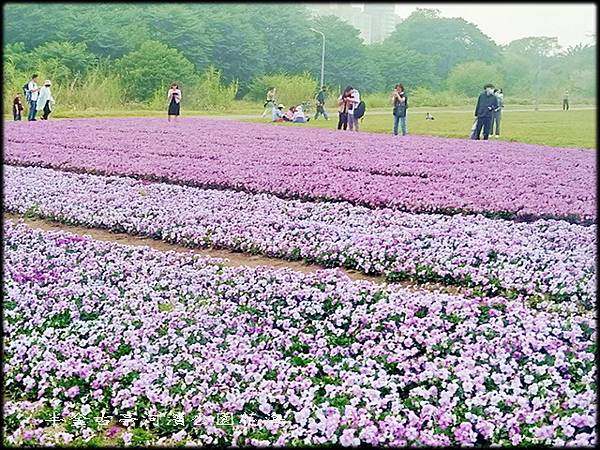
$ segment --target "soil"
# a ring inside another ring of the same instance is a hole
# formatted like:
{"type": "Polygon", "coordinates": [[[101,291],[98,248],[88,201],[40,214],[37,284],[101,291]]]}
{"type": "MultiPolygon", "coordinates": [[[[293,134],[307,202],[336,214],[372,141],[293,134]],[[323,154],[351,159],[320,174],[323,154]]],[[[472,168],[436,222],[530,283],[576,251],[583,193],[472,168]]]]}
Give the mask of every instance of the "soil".
{"type": "MultiPolygon", "coordinates": [[[[60,230],[80,235],[86,235],[101,241],[115,242],[121,244],[137,246],[146,246],[162,251],[192,252],[203,256],[226,259],[225,265],[233,267],[240,266],[254,267],[267,266],[277,269],[287,268],[304,273],[314,273],[325,268],[319,265],[249,254],[227,250],[213,249],[190,248],[147,237],[130,235],[106,230],[69,225],[45,219],[27,218],[19,214],[4,212],[3,219],[22,220],[28,225],[35,229],[55,231],[60,230]]],[[[392,284],[415,290],[438,290],[454,294],[460,293],[461,289],[454,286],[447,286],[435,283],[418,284],[411,281],[405,281],[393,283],[386,282],[383,276],[377,276],[367,275],[356,270],[340,268],[351,280],[364,280],[380,284],[392,284]]]]}

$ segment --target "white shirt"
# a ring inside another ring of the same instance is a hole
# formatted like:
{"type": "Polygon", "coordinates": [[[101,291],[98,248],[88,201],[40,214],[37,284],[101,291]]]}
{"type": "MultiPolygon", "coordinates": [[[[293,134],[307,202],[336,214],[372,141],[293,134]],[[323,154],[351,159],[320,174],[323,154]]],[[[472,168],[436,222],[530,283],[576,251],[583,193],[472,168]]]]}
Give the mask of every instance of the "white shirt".
{"type": "Polygon", "coordinates": [[[168,92],[168,100],[171,101],[171,99],[173,96],[173,94],[176,94],[175,98],[174,96],[175,103],[180,103],[181,99],[181,91],[178,89],[174,89],[170,88],[168,92]]]}
{"type": "Polygon", "coordinates": [[[303,111],[301,107],[298,107],[295,112],[293,116],[293,120],[300,118],[304,119],[305,117],[303,111]]]}
{"type": "Polygon", "coordinates": [[[360,102],[360,95],[358,90],[354,89],[351,96],[350,97],[350,103],[348,109],[348,113],[350,114],[354,114],[354,109],[360,102]]]}
{"type": "Polygon", "coordinates": [[[28,84],[28,90],[32,91],[31,94],[31,101],[37,101],[39,93],[37,84],[35,81],[31,80],[28,84]],[[35,89],[35,93],[34,91],[35,89]]]}

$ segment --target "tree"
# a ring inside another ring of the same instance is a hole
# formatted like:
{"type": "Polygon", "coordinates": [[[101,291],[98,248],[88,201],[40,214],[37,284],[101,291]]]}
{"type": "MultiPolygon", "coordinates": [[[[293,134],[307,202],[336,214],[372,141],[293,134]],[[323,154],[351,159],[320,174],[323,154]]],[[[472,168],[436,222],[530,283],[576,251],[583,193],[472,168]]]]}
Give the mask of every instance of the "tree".
{"type": "Polygon", "coordinates": [[[539,99],[542,94],[542,90],[552,88],[552,84],[556,85],[558,80],[552,76],[553,72],[552,68],[554,65],[553,59],[560,49],[557,37],[527,37],[510,42],[505,50],[506,54],[511,55],[518,55],[527,64],[531,89],[535,99],[535,107],[537,111],[539,99]]]}
{"type": "Polygon", "coordinates": [[[211,28],[213,33],[213,46],[210,58],[214,66],[222,72],[224,80],[228,83],[235,81],[239,82],[240,95],[245,94],[248,85],[252,79],[265,73],[269,63],[265,41],[262,35],[254,28],[245,22],[222,16],[211,19],[211,28]]]}
{"type": "Polygon", "coordinates": [[[206,22],[206,16],[200,13],[192,14],[188,5],[176,4],[153,4],[146,10],[148,26],[150,30],[151,39],[163,42],[170,46],[179,50],[195,65],[196,70],[200,72],[207,68],[211,61],[211,53],[213,49],[213,42],[211,36],[214,32],[210,24],[206,22]]]}
{"type": "Polygon", "coordinates": [[[487,64],[481,61],[473,61],[462,63],[454,67],[451,71],[447,80],[448,88],[453,92],[466,95],[472,98],[481,92],[485,84],[491,83],[498,87],[502,86],[504,82],[502,75],[495,65],[487,64]]]}
{"type": "Polygon", "coordinates": [[[198,77],[191,62],[185,58],[181,52],[157,41],[146,41],[139,49],[128,54],[119,59],[116,63],[117,70],[124,80],[126,91],[131,98],[140,101],[149,100],[158,89],[166,88],[169,83],[175,80],[183,86],[189,86],[197,82],[198,77]]]}
{"type": "Polygon", "coordinates": [[[558,43],[558,38],[554,37],[527,37],[512,41],[511,41],[506,48],[507,52],[514,53],[529,57],[543,57],[548,58],[557,54],[560,49],[560,45],[558,43]]]}
{"type": "Polygon", "coordinates": [[[69,69],[69,71],[73,76],[78,77],[86,71],[91,66],[96,63],[97,57],[88,51],[86,44],[82,43],[60,42],[49,42],[35,48],[31,53],[29,58],[32,69],[48,60],[54,60],[61,65],[69,69]]]}
{"type": "MultiPolygon", "coordinates": [[[[263,35],[266,49],[265,73],[272,73],[280,72],[289,73],[301,73],[308,71],[316,77],[320,75],[321,37],[309,29],[317,25],[310,20],[307,9],[303,6],[287,4],[283,7],[275,4],[262,4],[252,5],[248,4],[239,9],[244,18],[238,19],[245,21],[253,29],[253,33],[263,35]]],[[[331,31],[323,29],[323,32],[331,31]]]]}
{"type": "MultiPolygon", "coordinates": [[[[326,85],[338,87],[350,84],[366,89],[370,86],[366,82],[364,72],[367,67],[365,46],[359,35],[359,30],[334,16],[322,16],[316,18],[311,26],[325,34],[325,70],[324,77],[326,85]]],[[[309,45],[316,51],[312,54],[311,71],[315,78],[320,79],[322,37],[316,33],[312,32],[309,45]]]]}
{"type": "Polygon", "coordinates": [[[486,35],[481,32],[477,26],[460,18],[449,18],[439,17],[439,11],[419,9],[397,25],[395,31],[386,39],[386,43],[396,47],[400,46],[414,51],[431,59],[435,64],[436,70],[435,75],[440,79],[445,79],[451,68],[460,63],[473,60],[478,60],[491,63],[497,60],[500,54],[498,46],[486,35]]]}
{"type": "Polygon", "coordinates": [[[369,48],[368,66],[378,71],[377,83],[374,87],[373,91],[384,92],[391,90],[397,83],[401,83],[408,89],[414,89],[418,87],[431,87],[438,84],[439,80],[435,74],[435,64],[431,59],[412,50],[396,46],[392,46],[389,42],[371,45],[369,48]]]}

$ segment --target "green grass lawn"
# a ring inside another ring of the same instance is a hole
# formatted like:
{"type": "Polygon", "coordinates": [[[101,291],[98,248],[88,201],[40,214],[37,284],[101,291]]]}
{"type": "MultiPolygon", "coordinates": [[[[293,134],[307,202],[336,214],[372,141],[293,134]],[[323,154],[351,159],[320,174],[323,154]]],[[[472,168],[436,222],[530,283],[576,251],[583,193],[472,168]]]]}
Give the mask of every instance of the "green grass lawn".
{"type": "MultiPolygon", "coordinates": [[[[564,147],[596,148],[596,110],[544,111],[513,111],[506,109],[503,113],[501,128],[501,140],[514,141],[564,147]]],[[[472,107],[464,112],[446,112],[440,108],[416,108],[408,114],[407,127],[409,134],[462,138],[467,138],[474,120],[472,107]],[[428,110],[435,117],[434,121],[425,120],[425,114],[428,110]]],[[[366,114],[361,124],[361,131],[384,133],[391,133],[393,122],[393,118],[391,113],[382,115],[366,114]]],[[[337,126],[337,112],[334,113],[328,122],[321,118],[315,121],[311,120],[308,124],[300,124],[278,123],[272,126],[292,126],[328,128],[333,128],[337,126]]],[[[265,119],[243,119],[255,122],[269,122],[265,119]]]]}
{"type": "MultiPolygon", "coordinates": [[[[515,141],[563,147],[596,148],[596,109],[573,109],[569,111],[534,111],[532,106],[510,105],[503,111],[501,140],[515,141]],[[529,111],[518,111],[526,108],[529,111]]],[[[473,122],[473,106],[456,106],[454,107],[414,107],[409,110],[407,125],[409,134],[464,138],[468,136],[473,122]],[[436,120],[427,122],[424,115],[427,111],[431,112],[436,120]]],[[[61,110],[57,108],[50,119],[75,118],[127,117],[162,117],[166,118],[166,112],[144,109],[112,110],[93,110],[77,111],[61,110]]],[[[240,116],[239,120],[263,123],[270,123],[270,118],[265,119],[243,117],[252,115],[259,116],[263,109],[244,104],[238,105],[230,111],[182,111],[182,116],[232,117],[240,116]]],[[[392,125],[392,111],[370,109],[361,123],[361,131],[384,133],[391,133],[392,125]]],[[[307,124],[270,124],[276,126],[289,126],[335,128],[337,123],[337,112],[332,109],[332,117],[328,122],[321,118],[316,121],[312,120],[307,124]]],[[[558,105],[540,105],[540,109],[556,108],[558,105]]],[[[4,120],[12,120],[11,116],[4,114],[4,120]]]]}

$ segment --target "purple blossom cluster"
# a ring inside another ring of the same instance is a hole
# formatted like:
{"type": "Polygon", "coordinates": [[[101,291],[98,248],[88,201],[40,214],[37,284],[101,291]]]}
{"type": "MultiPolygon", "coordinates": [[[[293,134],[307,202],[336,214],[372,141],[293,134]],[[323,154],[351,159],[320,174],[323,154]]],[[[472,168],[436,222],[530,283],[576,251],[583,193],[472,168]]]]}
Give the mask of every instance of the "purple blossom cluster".
{"type": "Polygon", "coordinates": [[[82,175],[41,168],[5,166],[4,203],[7,210],[85,226],[144,235],[188,246],[211,246],[292,259],[303,259],[329,267],[347,267],[370,273],[384,274],[391,280],[408,278],[419,281],[439,281],[479,288],[490,294],[514,290],[527,295],[548,294],[551,298],[580,304],[590,309],[595,301],[596,271],[595,267],[596,225],[586,227],[557,220],[540,220],[533,223],[515,223],[510,221],[489,219],[479,215],[412,214],[385,208],[374,210],[344,202],[308,202],[280,199],[272,195],[213,190],[159,183],[147,183],[126,177],[82,175]]]}
{"type": "Polygon", "coordinates": [[[38,133],[31,134],[24,123],[6,122],[4,135],[5,163],[48,167],[101,174],[128,175],[156,181],[268,193],[288,198],[343,200],[372,207],[385,206],[413,212],[479,212],[524,220],[555,217],[587,223],[596,221],[596,173],[595,150],[550,147],[500,141],[488,142],[407,135],[402,141],[384,134],[344,133],[322,129],[298,129],[212,119],[184,118],[174,128],[162,119],[131,118],[125,119],[64,120],[37,124],[38,133]]]}
{"type": "Polygon", "coordinates": [[[141,418],[122,435],[125,445],[143,437],[146,444],[175,442],[194,445],[317,445],[322,444],[392,446],[417,445],[593,445],[596,437],[595,347],[596,327],[593,314],[561,313],[527,307],[521,298],[468,298],[433,292],[413,292],[397,287],[350,281],[335,269],[309,275],[267,268],[226,268],[219,262],[193,255],[101,242],[67,233],[34,230],[22,223],[4,222],[4,272],[3,295],[5,342],[5,431],[8,443],[86,443],[105,430],[87,419],[102,414],[148,416],[162,413],[183,415],[183,426],[177,429],[141,418]],[[66,424],[55,436],[45,420],[54,413],[65,416],[66,424]],[[230,413],[234,424],[225,427],[215,418],[230,413]],[[69,418],[76,413],[83,417],[77,427],[69,418]]]}

